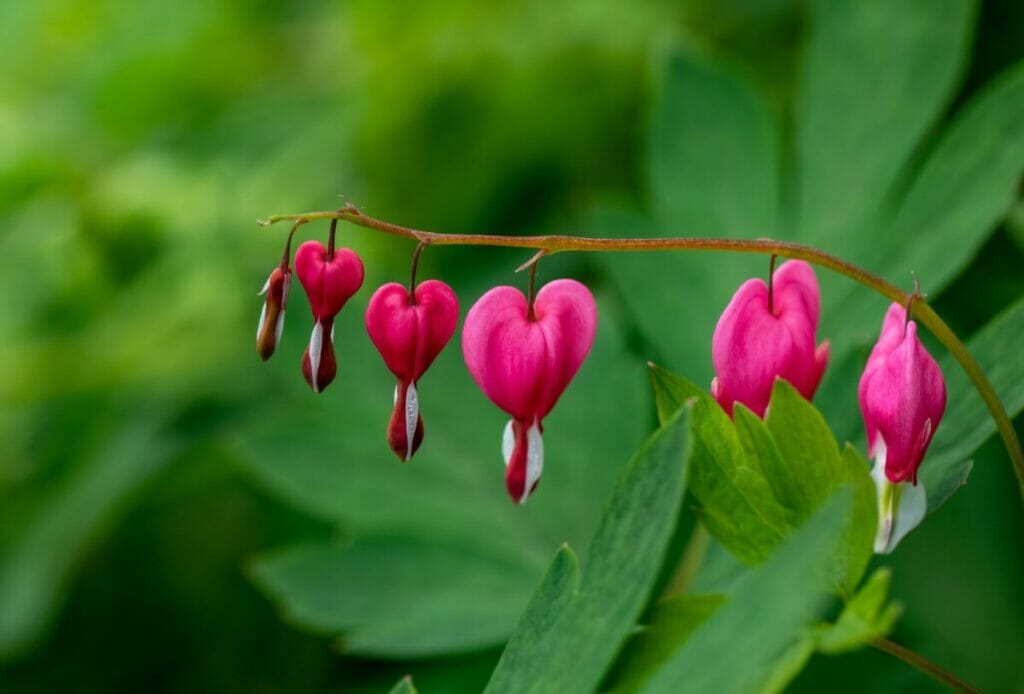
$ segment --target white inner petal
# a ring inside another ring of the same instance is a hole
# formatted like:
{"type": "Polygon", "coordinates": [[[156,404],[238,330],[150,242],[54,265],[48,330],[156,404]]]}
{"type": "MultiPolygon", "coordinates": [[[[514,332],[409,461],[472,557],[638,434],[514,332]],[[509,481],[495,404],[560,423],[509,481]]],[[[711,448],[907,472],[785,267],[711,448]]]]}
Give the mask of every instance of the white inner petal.
{"type": "Polygon", "coordinates": [[[418,419],[418,395],[414,384],[410,383],[407,388],[405,402],[405,421],[407,441],[406,461],[410,460],[413,452],[414,437],[416,432],[418,419]]]}
{"type": "Polygon", "coordinates": [[[509,466],[515,443],[515,438],[513,420],[510,419],[504,429],[502,440],[502,454],[506,468],[509,466]]]}
{"type": "Polygon", "coordinates": [[[278,316],[278,317],[275,329],[275,345],[280,344],[283,331],[285,316],[285,310],[282,308],[278,316]]]}
{"type": "Polygon", "coordinates": [[[312,388],[315,393],[319,393],[318,374],[322,351],[323,331],[321,323],[317,320],[312,332],[309,347],[309,354],[311,369],[311,382],[312,388]]]}
{"type": "Polygon", "coordinates": [[[269,290],[270,284],[270,277],[268,277],[265,283],[262,288],[258,293],[258,297],[264,294],[269,290]]]}
{"type": "Polygon", "coordinates": [[[541,476],[543,469],[544,453],[542,436],[536,421],[527,429],[527,459],[526,476],[523,494],[519,503],[525,503],[534,486],[541,476]]]}
{"type": "Polygon", "coordinates": [[[257,331],[257,341],[262,334],[265,325],[267,316],[267,307],[265,301],[262,307],[259,321],[257,331]]]}
{"type": "Polygon", "coordinates": [[[879,432],[876,439],[875,452],[875,462],[871,475],[876,487],[879,512],[878,527],[875,543],[875,552],[881,554],[890,554],[905,536],[920,524],[926,514],[927,506],[926,492],[922,484],[914,485],[907,483],[891,483],[885,475],[885,465],[887,448],[883,438],[879,432]]]}

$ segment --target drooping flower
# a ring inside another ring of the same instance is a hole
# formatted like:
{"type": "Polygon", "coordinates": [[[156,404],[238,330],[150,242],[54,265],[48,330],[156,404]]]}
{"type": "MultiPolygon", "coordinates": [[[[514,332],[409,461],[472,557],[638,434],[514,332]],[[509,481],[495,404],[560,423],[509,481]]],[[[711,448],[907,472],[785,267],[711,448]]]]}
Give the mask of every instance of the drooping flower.
{"type": "Polygon", "coordinates": [[[590,350],[596,330],[597,312],[593,296],[585,286],[575,280],[561,279],[548,283],[537,294],[531,311],[526,299],[519,290],[508,286],[497,287],[484,294],[469,311],[465,320],[462,341],[464,357],[472,377],[488,398],[512,417],[503,434],[502,451],[506,466],[506,487],[513,500],[522,505],[536,486],[543,470],[543,421],[582,364],[590,350]]]}
{"type": "Polygon", "coordinates": [[[266,296],[262,309],[257,330],[257,349],[261,358],[265,361],[271,357],[281,339],[283,329],[292,273],[286,259],[281,265],[272,271],[260,293],[266,296]]]}
{"type": "Polygon", "coordinates": [[[332,382],[336,374],[336,359],[333,347],[333,327],[335,317],[350,297],[356,293],[362,285],[364,274],[362,262],[355,252],[346,248],[338,248],[331,253],[319,241],[307,241],[298,248],[295,257],[295,271],[307,295],[315,323],[309,344],[302,357],[302,371],[307,382],[315,393],[320,393],[332,382]]]}
{"type": "Polygon", "coordinates": [[[906,308],[894,302],[885,316],[879,338],[870,355],[859,383],[858,396],[867,434],[869,456],[875,459],[873,474],[878,490],[880,509],[879,531],[876,540],[876,552],[887,552],[923,518],[926,502],[924,488],[917,485],[919,468],[945,410],[946,402],[946,387],[940,367],[918,338],[916,322],[907,319],[906,308]]]}
{"type": "Polygon", "coordinates": [[[727,413],[732,414],[734,403],[741,403],[760,416],[764,416],[776,378],[783,378],[807,399],[811,399],[819,384],[828,361],[829,345],[827,340],[815,347],[820,305],[820,294],[815,274],[809,263],[793,260],[785,263],[773,273],[771,290],[761,278],[747,280],[736,292],[717,323],[712,340],[712,355],[716,376],[711,383],[711,393],[727,413]]]}
{"type": "Polygon", "coordinates": [[[370,299],[365,316],[366,327],[371,340],[398,381],[395,393],[395,405],[387,430],[389,445],[401,460],[408,461],[420,446],[423,436],[423,423],[420,415],[417,382],[447,344],[457,327],[459,311],[455,293],[446,283],[436,280],[427,280],[417,286],[411,297],[406,287],[397,283],[389,283],[380,287],[370,299]]]}

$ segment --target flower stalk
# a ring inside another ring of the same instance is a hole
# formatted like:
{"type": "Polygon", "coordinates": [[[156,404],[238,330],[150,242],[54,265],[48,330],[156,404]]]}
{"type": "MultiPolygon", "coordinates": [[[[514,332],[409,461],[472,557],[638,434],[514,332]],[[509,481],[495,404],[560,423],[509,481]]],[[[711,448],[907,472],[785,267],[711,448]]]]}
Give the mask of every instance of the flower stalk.
{"type": "MultiPolygon", "coordinates": [[[[828,253],[802,244],[764,239],[738,239],[699,237],[627,238],[599,238],[562,235],[508,236],[481,234],[459,234],[428,232],[398,225],[365,215],[350,203],[337,210],[271,216],[257,221],[263,227],[282,221],[309,222],[318,220],[343,221],[371,230],[414,240],[423,245],[469,245],[535,249],[545,255],[563,252],[715,251],[765,254],[806,261],[841,274],[900,304],[907,305],[912,295],[870,272],[828,253]]],[[[923,298],[916,298],[911,304],[911,314],[937,338],[958,362],[988,408],[1006,447],[1017,477],[1020,493],[1024,498],[1024,454],[1010,418],[995,389],[963,343],[945,322],[923,298]]]]}

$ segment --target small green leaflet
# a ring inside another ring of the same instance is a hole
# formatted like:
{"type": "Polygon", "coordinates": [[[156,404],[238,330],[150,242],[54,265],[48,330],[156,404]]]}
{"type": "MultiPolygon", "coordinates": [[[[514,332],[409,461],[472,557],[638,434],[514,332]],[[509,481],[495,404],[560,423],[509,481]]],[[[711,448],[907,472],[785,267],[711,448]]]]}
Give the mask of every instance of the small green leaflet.
{"type": "Polygon", "coordinates": [[[683,406],[654,434],[634,457],[617,484],[589,548],[583,569],[569,546],[561,547],[515,629],[487,688],[487,692],[555,692],[562,694],[593,691],[600,683],[615,656],[633,628],[648,599],[673,532],[683,497],[691,452],[690,409],[683,406]]]}
{"type": "Polygon", "coordinates": [[[873,573],[856,594],[845,606],[834,624],[821,625],[815,632],[816,647],[821,653],[836,654],[857,649],[877,638],[884,637],[889,633],[902,612],[902,606],[888,600],[892,574],[889,568],[880,568],[873,573]]]}

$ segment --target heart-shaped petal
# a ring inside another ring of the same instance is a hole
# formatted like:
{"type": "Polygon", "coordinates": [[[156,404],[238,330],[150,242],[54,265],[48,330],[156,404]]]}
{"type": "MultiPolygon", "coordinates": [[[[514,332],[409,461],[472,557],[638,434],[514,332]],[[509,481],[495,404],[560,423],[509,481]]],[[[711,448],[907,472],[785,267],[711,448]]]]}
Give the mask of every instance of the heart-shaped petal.
{"type": "Polygon", "coordinates": [[[802,261],[788,261],[773,274],[772,305],[769,310],[769,290],[762,279],[750,279],[740,287],[719,319],[712,340],[713,362],[717,376],[712,385],[712,394],[730,415],[735,402],[739,401],[763,417],[776,377],[789,381],[804,397],[810,399],[817,388],[828,360],[828,343],[815,347],[815,339],[820,307],[820,297],[816,277],[810,265],[802,261]]]}
{"type": "Polygon", "coordinates": [[[457,327],[459,311],[457,297],[449,285],[437,280],[427,280],[416,287],[412,303],[406,286],[396,283],[389,283],[382,286],[373,294],[367,307],[365,321],[369,336],[390,370],[402,382],[416,382],[445,347],[457,327]]]}
{"type": "Polygon", "coordinates": [[[491,400],[514,418],[530,423],[541,420],[551,409],[580,367],[591,347],[596,329],[597,313],[593,296],[585,286],[573,280],[561,279],[545,285],[535,297],[533,320],[528,315],[527,300],[519,290],[504,285],[487,292],[470,310],[465,320],[462,343],[466,364],[476,383],[491,400]]]}
{"type": "Polygon", "coordinates": [[[339,312],[350,297],[356,293],[362,285],[364,274],[362,262],[355,252],[346,248],[335,249],[333,256],[329,258],[327,249],[319,241],[307,241],[297,249],[294,262],[295,272],[307,295],[314,318],[320,320],[331,318],[339,312]]]}

